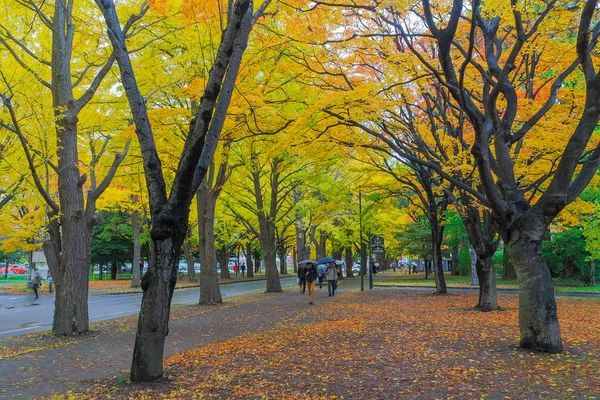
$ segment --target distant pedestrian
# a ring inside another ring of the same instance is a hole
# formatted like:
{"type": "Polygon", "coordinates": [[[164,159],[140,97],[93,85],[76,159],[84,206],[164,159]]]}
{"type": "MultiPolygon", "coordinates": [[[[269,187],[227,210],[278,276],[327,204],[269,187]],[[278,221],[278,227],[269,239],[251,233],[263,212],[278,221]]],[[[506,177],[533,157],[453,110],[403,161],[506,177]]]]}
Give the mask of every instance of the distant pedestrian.
{"type": "Polygon", "coordinates": [[[35,299],[39,299],[38,292],[38,288],[41,283],[41,277],[36,267],[33,267],[31,275],[30,287],[32,288],[35,295],[35,299]]]}
{"type": "Polygon", "coordinates": [[[237,263],[234,266],[234,270],[236,278],[238,275],[239,269],[239,265],[237,263]]]}
{"type": "Polygon", "coordinates": [[[328,290],[329,296],[334,296],[337,288],[337,283],[339,272],[339,270],[335,262],[330,262],[327,267],[325,271],[325,275],[328,282],[328,290]]]}
{"type": "Polygon", "coordinates": [[[309,300],[309,304],[313,304],[314,298],[314,291],[317,278],[317,265],[309,262],[306,266],[305,275],[306,284],[308,288],[309,300]]]}
{"type": "Polygon", "coordinates": [[[305,293],[306,287],[306,272],[305,265],[303,264],[298,266],[298,285],[299,283],[301,289],[301,293],[305,293]]]}
{"type": "Polygon", "coordinates": [[[240,265],[241,275],[243,278],[245,275],[246,267],[245,263],[242,263],[241,267],[240,265]]]}
{"type": "Polygon", "coordinates": [[[323,287],[323,282],[325,274],[325,266],[326,265],[322,264],[317,267],[317,275],[320,289],[321,288],[323,287]]]}

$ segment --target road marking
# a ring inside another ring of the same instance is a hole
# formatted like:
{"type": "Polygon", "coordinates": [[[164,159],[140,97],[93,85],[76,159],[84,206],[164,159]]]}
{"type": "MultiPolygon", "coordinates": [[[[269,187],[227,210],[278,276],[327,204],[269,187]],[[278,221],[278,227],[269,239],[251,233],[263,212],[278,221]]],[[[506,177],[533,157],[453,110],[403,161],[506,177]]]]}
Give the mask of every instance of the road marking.
{"type": "Polygon", "coordinates": [[[5,331],[0,331],[0,335],[10,333],[17,332],[21,331],[34,329],[42,327],[41,325],[35,325],[30,327],[13,330],[5,331]]]}

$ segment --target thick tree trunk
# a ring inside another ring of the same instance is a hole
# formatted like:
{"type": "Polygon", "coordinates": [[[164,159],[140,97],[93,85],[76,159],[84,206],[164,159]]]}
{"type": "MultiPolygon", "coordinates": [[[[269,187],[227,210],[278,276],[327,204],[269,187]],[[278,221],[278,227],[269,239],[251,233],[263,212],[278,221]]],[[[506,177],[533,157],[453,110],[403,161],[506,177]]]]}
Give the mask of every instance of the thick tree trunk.
{"type": "Polygon", "coordinates": [[[345,255],[346,273],[347,277],[353,277],[353,269],[352,271],[353,263],[353,257],[352,248],[350,247],[346,247],[345,250],[345,255]]]}
{"type": "Polygon", "coordinates": [[[55,305],[52,330],[55,335],[64,335],[68,336],[87,332],[89,328],[88,305],[88,275],[91,254],[89,249],[91,234],[81,213],[75,212],[61,217],[61,228],[55,220],[48,224],[48,231],[51,239],[42,246],[54,281],[55,289],[55,305]]]}
{"type": "Polygon", "coordinates": [[[269,293],[282,291],[279,274],[277,268],[275,260],[275,248],[272,243],[267,239],[263,240],[263,244],[265,267],[266,281],[267,287],[266,291],[269,293]]]}
{"type": "MultiPolygon", "coordinates": [[[[200,267],[200,272],[199,276],[200,290],[199,304],[217,304],[222,303],[222,296],[220,290],[217,272],[217,262],[215,246],[214,225],[215,204],[210,199],[209,193],[206,187],[202,185],[196,194],[198,214],[199,249],[200,267]]],[[[224,268],[227,269],[227,263],[224,268]]]]}
{"type": "Polygon", "coordinates": [[[132,219],[133,245],[132,275],[131,287],[139,287],[141,282],[141,274],[139,266],[141,259],[140,233],[139,222],[139,213],[137,210],[133,212],[131,217],[132,219]]]}
{"type": "Polygon", "coordinates": [[[135,343],[133,351],[133,360],[130,375],[130,379],[134,382],[150,381],[162,377],[163,369],[164,342],[168,332],[168,325],[171,301],[177,278],[180,250],[184,239],[185,229],[183,234],[158,240],[154,239],[152,243],[152,250],[148,270],[142,280],[143,298],[139,317],[135,343]]]}
{"type": "Polygon", "coordinates": [[[498,308],[495,272],[495,267],[493,261],[493,255],[487,256],[487,257],[477,255],[476,267],[479,283],[479,300],[476,308],[481,311],[490,311],[497,310],[498,308]]]}
{"type": "Polygon", "coordinates": [[[562,352],[562,343],[552,280],[551,275],[546,263],[541,256],[541,240],[546,228],[535,230],[536,226],[543,224],[529,217],[526,222],[523,217],[513,228],[508,243],[508,250],[516,269],[519,282],[519,309],[520,347],[552,353],[562,352]]]}

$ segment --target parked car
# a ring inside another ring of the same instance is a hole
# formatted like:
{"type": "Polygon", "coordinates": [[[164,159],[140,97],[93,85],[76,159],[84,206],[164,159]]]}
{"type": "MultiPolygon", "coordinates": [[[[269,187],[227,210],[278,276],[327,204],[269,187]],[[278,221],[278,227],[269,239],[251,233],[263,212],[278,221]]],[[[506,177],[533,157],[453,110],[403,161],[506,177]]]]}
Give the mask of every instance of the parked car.
{"type": "Polygon", "coordinates": [[[27,268],[25,267],[14,264],[10,264],[8,267],[8,274],[6,270],[6,265],[0,267],[0,275],[4,275],[7,274],[12,275],[17,274],[21,275],[29,273],[28,272],[27,268]]]}

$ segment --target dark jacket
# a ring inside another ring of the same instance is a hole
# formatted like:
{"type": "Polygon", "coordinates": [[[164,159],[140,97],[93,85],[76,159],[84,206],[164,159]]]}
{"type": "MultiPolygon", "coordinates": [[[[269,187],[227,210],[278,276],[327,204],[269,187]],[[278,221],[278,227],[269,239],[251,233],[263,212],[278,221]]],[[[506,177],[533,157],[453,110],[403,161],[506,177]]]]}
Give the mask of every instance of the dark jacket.
{"type": "Polygon", "coordinates": [[[306,271],[305,268],[298,268],[298,278],[303,279],[305,279],[306,275],[306,271]]]}
{"type": "Polygon", "coordinates": [[[317,278],[317,267],[313,264],[309,264],[306,269],[306,278],[307,282],[312,282],[316,280],[317,278]]]}

